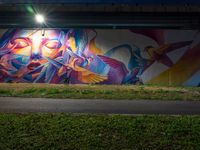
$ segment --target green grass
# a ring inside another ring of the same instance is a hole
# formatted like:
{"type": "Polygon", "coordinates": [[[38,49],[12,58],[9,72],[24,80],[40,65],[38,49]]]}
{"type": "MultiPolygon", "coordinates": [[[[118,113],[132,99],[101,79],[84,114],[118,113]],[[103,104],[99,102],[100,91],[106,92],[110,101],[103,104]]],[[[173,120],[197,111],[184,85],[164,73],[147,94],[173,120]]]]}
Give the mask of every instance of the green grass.
{"type": "Polygon", "coordinates": [[[200,87],[171,87],[167,86],[149,85],[74,85],[52,84],[25,84],[19,83],[15,84],[11,83],[0,83],[0,97],[4,96],[27,97],[33,97],[56,98],[62,98],[85,99],[131,99],[142,99],[175,100],[200,100],[200,87]]]}
{"type": "Polygon", "coordinates": [[[0,150],[7,150],[14,149],[18,150],[41,149],[92,149],[90,150],[99,149],[112,149],[114,150],[129,149],[170,150],[168,149],[185,150],[200,149],[200,116],[131,116],[109,115],[84,115],[62,114],[41,114],[0,114],[0,150]]]}

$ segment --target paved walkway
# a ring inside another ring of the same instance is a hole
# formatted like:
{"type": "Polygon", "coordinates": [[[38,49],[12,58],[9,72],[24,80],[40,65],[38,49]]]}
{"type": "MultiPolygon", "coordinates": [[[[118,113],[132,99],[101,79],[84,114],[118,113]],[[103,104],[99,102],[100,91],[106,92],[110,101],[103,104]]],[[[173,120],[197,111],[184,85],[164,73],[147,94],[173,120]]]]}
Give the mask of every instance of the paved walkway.
{"type": "Polygon", "coordinates": [[[16,113],[29,112],[54,112],[77,113],[93,113],[116,114],[165,114],[178,115],[187,114],[189,115],[200,114],[200,102],[191,101],[169,101],[147,100],[84,100],[62,99],[56,99],[34,98],[25,98],[5,97],[0,97],[0,112],[16,113]]]}

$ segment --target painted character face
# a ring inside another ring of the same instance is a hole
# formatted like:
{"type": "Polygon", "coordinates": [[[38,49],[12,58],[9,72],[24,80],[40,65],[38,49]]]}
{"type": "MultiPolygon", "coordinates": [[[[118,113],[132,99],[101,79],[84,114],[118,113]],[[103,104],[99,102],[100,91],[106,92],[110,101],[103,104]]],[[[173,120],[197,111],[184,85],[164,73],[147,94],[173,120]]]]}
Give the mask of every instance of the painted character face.
{"type": "Polygon", "coordinates": [[[54,59],[57,55],[59,51],[63,48],[64,44],[63,45],[64,36],[60,30],[21,30],[17,32],[16,32],[14,36],[11,39],[7,46],[8,49],[11,49],[11,53],[17,55],[22,56],[28,58],[27,65],[28,70],[32,70],[41,65],[47,62],[47,57],[50,58],[54,59]]]}

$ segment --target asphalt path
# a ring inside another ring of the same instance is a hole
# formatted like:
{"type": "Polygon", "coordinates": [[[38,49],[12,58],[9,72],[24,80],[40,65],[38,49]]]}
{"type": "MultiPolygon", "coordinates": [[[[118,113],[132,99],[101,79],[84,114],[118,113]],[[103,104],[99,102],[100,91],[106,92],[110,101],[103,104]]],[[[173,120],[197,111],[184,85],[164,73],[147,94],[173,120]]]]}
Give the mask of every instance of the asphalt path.
{"type": "Polygon", "coordinates": [[[84,99],[80,100],[72,99],[57,99],[35,98],[29,98],[7,97],[0,97],[0,112],[7,113],[18,113],[37,112],[58,113],[56,112],[69,113],[79,113],[112,114],[159,114],[182,115],[200,115],[200,102],[196,101],[170,101],[148,100],[94,100],[84,99]]]}

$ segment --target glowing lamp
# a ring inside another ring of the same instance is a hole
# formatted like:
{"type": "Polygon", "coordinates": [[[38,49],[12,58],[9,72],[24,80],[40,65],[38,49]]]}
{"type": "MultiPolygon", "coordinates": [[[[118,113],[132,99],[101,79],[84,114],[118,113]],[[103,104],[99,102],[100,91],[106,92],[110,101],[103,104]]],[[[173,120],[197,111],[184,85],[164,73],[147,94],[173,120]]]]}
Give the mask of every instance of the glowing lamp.
{"type": "Polygon", "coordinates": [[[39,14],[38,13],[35,17],[36,21],[41,24],[45,22],[45,19],[43,15],[39,14]]]}

